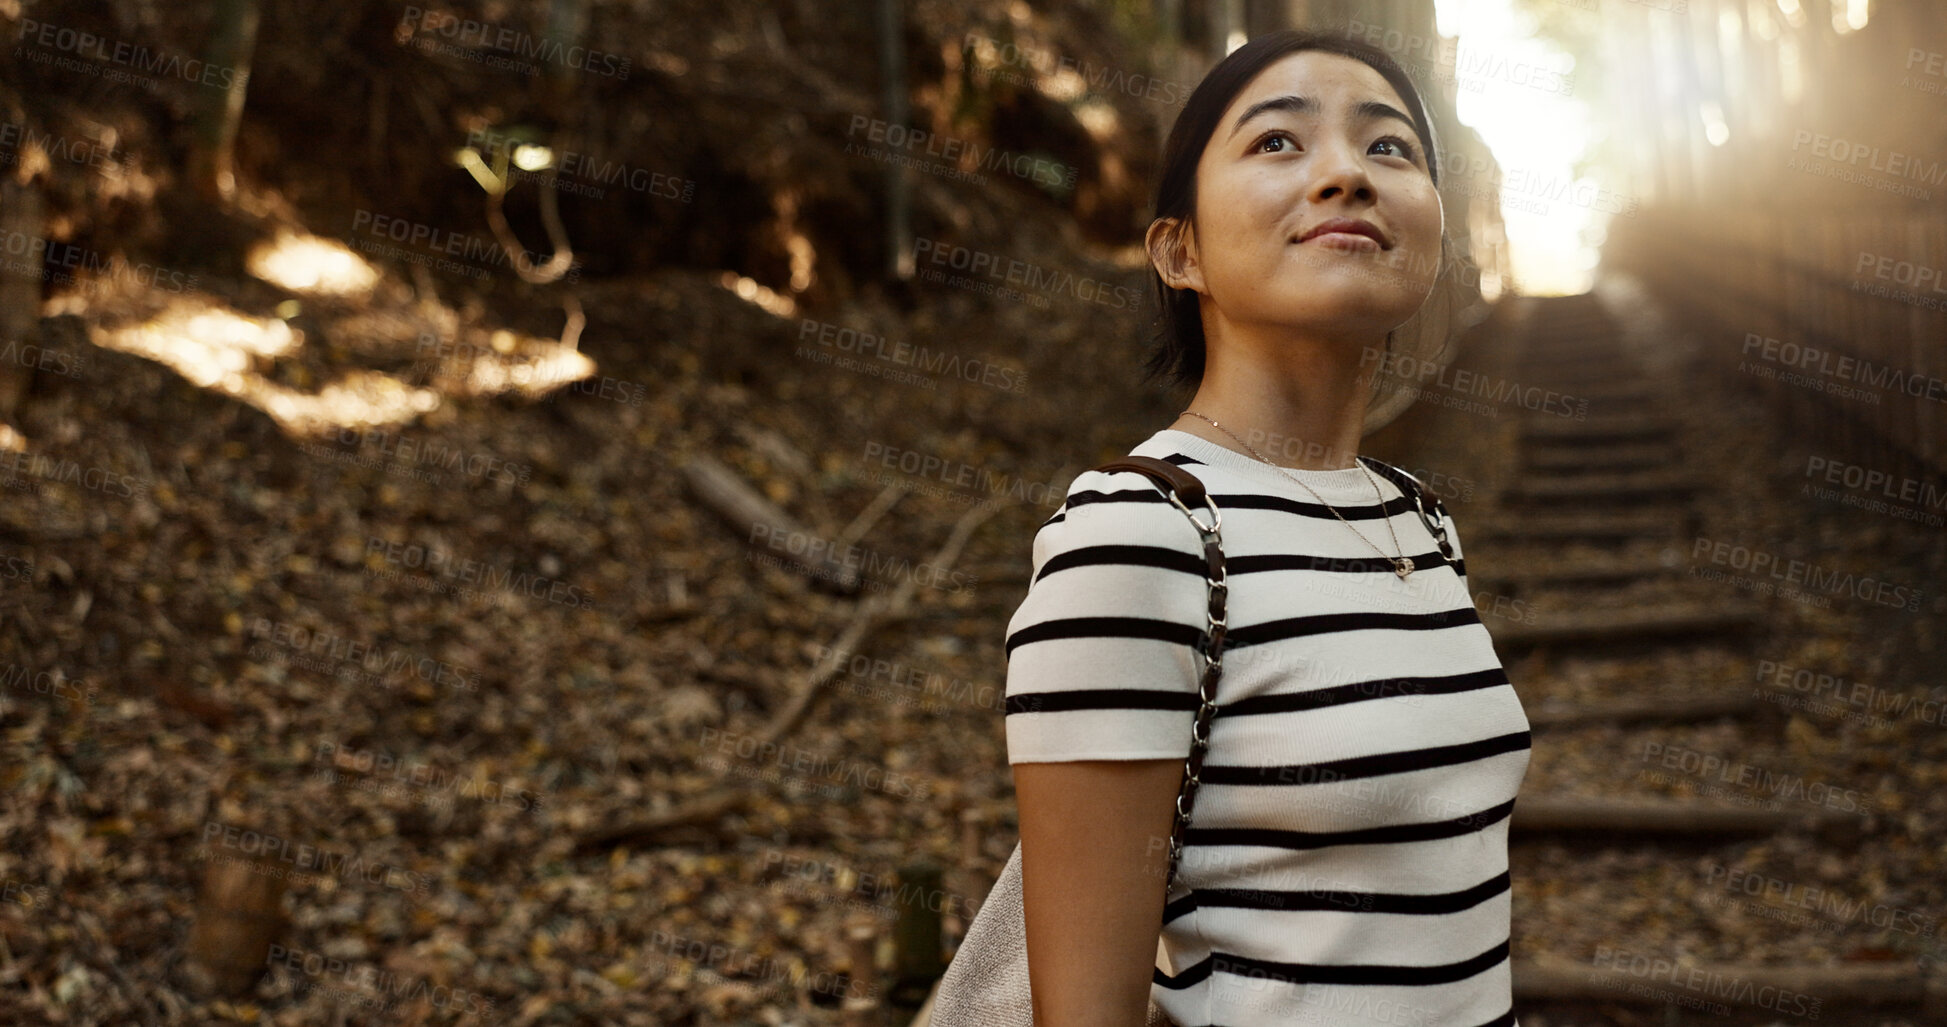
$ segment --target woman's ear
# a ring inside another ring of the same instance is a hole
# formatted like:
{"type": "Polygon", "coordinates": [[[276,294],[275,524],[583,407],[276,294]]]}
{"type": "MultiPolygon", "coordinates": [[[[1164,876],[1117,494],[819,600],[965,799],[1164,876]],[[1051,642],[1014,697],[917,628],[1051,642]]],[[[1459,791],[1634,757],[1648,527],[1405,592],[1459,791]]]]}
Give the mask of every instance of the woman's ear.
{"type": "Polygon", "coordinates": [[[1197,259],[1194,228],[1178,218],[1158,218],[1151,223],[1145,235],[1145,246],[1152,264],[1165,284],[1173,289],[1188,289],[1202,293],[1205,289],[1200,263],[1197,259]]]}

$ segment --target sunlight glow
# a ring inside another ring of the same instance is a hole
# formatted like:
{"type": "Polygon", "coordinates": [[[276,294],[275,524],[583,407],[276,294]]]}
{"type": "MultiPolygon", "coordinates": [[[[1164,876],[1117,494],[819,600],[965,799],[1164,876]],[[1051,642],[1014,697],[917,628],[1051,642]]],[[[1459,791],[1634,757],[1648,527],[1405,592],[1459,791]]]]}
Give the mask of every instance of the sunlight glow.
{"type": "Polygon", "coordinates": [[[317,436],[339,426],[364,426],[398,423],[438,407],[441,397],[432,390],[412,387],[391,376],[362,368],[330,383],[316,393],[301,392],[266,378],[258,369],[279,357],[294,355],[300,344],[299,337],[283,320],[252,318],[202,300],[182,299],[147,321],[102,331],[98,341],[106,347],[152,359],[171,368],[195,384],[244,401],[266,412],[286,430],[301,436],[317,436]]]}
{"type": "Polygon", "coordinates": [[[1459,119],[1479,132],[1501,166],[1501,180],[1457,181],[1455,188],[1464,192],[1499,191],[1514,278],[1513,289],[1529,295],[1572,294],[1591,288],[1597,252],[1589,242],[1607,216],[1628,197],[1617,197],[1602,184],[1576,173],[1575,164],[1589,147],[1592,131],[1590,111],[1573,95],[1576,84],[1572,57],[1535,33],[1532,17],[1514,9],[1514,0],[1435,0],[1438,31],[1459,39],[1455,56],[1435,70],[1458,78],[1456,103],[1459,119]]]}
{"type": "Polygon", "coordinates": [[[1834,32],[1842,35],[1862,29],[1868,24],[1869,16],[1868,5],[1870,0],[1836,0],[1832,7],[1832,19],[1834,32]]]}
{"type": "Polygon", "coordinates": [[[481,394],[509,391],[529,396],[537,396],[557,387],[590,377],[597,369],[593,361],[577,350],[566,348],[550,341],[534,339],[529,341],[529,347],[543,350],[538,359],[523,361],[475,359],[466,376],[467,391],[481,394]]]}
{"type": "Polygon", "coordinates": [[[793,298],[778,293],[748,277],[726,270],[719,275],[719,284],[740,298],[778,317],[791,317],[795,315],[797,307],[793,298]]]}
{"type": "Polygon", "coordinates": [[[1705,131],[1706,140],[1713,146],[1723,146],[1730,138],[1730,130],[1720,105],[1714,101],[1706,101],[1700,105],[1699,112],[1705,131]]]}
{"type": "Polygon", "coordinates": [[[246,268],[255,277],[284,289],[302,294],[357,295],[368,294],[379,279],[377,271],[354,251],[334,240],[283,230],[272,241],[256,244],[246,257],[246,268]]]}

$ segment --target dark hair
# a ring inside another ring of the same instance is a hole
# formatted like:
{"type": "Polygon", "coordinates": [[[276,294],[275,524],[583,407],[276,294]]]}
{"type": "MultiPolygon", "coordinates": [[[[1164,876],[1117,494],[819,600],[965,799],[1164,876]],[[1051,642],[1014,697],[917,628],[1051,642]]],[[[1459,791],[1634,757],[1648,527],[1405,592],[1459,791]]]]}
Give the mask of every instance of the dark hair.
{"type": "MultiPolygon", "coordinates": [[[[1383,50],[1354,38],[1321,32],[1286,30],[1257,37],[1229,54],[1205,75],[1176,119],[1166,140],[1152,219],[1177,218],[1184,224],[1194,224],[1197,168],[1204,150],[1226,109],[1247,84],[1273,63],[1295,52],[1319,50],[1356,59],[1375,69],[1401,95],[1419,132],[1432,181],[1438,186],[1437,142],[1421,96],[1404,70],[1383,50]]],[[[1198,295],[1194,290],[1171,288],[1152,264],[1150,277],[1157,301],[1156,331],[1143,379],[1146,384],[1165,377],[1173,385],[1196,387],[1203,377],[1206,349],[1198,295]]]]}

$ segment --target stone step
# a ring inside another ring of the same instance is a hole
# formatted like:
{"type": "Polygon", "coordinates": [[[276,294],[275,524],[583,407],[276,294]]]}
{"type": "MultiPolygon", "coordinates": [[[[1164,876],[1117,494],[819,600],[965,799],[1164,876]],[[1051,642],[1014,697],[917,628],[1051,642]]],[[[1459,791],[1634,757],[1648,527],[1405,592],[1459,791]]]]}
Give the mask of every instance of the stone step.
{"type": "Polygon", "coordinates": [[[1612,645],[1702,638],[1746,636],[1764,625],[1763,608],[1746,603],[1714,602],[1643,608],[1591,609],[1535,613],[1531,621],[1517,621],[1489,628],[1497,649],[1512,650],[1547,645],[1612,645]]]}
{"type": "Polygon", "coordinates": [[[1685,534],[1692,517],[1691,511],[1672,511],[1652,509],[1561,513],[1532,513],[1487,525],[1481,540],[1495,545],[1579,541],[1613,545],[1641,539],[1668,540],[1685,534]]]}
{"type": "Polygon", "coordinates": [[[1747,691],[1670,697],[1628,698],[1581,704],[1541,703],[1527,706],[1526,711],[1531,727],[1535,729],[1553,728],[1557,729],[1595,725],[1631,725],[1649,723],[1685,723],[1729,717],[1749,717],[1764,709],[1757,695],[1747,691]]]}
{"type": "Polygon", "coordinates": [[[1622,443],[1600,447],[1581,446],[1533,445],[1523,447],[1522,462],[1527,471],[1547,473],[1554,472],[1578,473],[1605,470],[1618,471],[1667,467],[1681,461],[1681,453],[1674,445],[1662,442],[1622,443]]]}
{"type": "MultiPolygon", "coordinates": [[[[1923,1022],[1939,1023],[1947,1012],[1947,980],[1916,971],[1911,960],[1865,961],[1836,964],[1714,964],[1667,957],[1652,943],[1635,949],[1614,948],[1606,959],[1600,953],[1588,963],[1518,960],[1511,963],[1511,993],[1516,1002],[1570,1002],[1605,1007],[1613,1005],[1663,1006],[1673,1011],[1679,998],[1706,1009],[1709,1002],[1768,1011],[1757,1018],[1781,1023],[1825,1010],[1897,1006],[1919,1007],[1923,1022]],[[1792,1016],[1782,1016],[1788,1002],[1792,1016]]],[[[1644,1023],[1657,1017],[1643,1010],[1644,1023]]],[[[1671,1015],[1665,1022],[1679,1022],[1671,1015]]]]}
{"type": "Polygon", "coordinates": [[[1530,416],[1522,425],[1523,442],[1559,445],[1605,445],[1617,442],[1635,442],[1673,439],[1678,428],[1673,420],[1665,416],[1637,414],[1593,414],[1581,419],[1551,415],[1530,416]]]}
{"type": "Polygon", "coordinates": [[[1653,557],[1627,556],[1599,559],[1581,558],[1571,561],[1558,561],[1529,558],[1518,565],[1512,563],[1513,555],[1504,558],[1474,550],[1466,557],[1470,576],[1496,591],[1513,592],[1543,587],[1581,586],[1642,580],[1676,574],[1683,568],[1681,563],[1665,563],[1653,557]]]}
{"type": "Polygon", "coordinates": [[[1687,473],[1662,470],[1651,470],[1628,473],[1610,473],[1532,476],[1514,482],[1504,493],[1504,500],[1520,503],[1587,505],[1686,501],[1703,488],[1703,484],[1687,473]]]}
{"type": "MultiPolygon", "coordinates": [[[[1509,831],[1524,834],[1629,834],[1710,836],[1731,835],[1763,835],[1801,828],[1834,838],[1858,837],[1863,819],[1859,814],[1800,801],[1777,808],[1679,798],[1627,798],[1523,795],[1516,800],[1509,831]]],[[[1655,767],[1655,759],[1644,763],[1645,768],[1655,767]]]]}

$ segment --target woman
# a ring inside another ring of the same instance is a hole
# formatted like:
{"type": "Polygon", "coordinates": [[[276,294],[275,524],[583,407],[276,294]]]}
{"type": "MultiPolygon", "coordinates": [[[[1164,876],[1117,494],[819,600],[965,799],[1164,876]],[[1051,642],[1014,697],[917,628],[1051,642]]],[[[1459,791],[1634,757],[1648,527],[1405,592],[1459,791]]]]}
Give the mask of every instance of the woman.
{"type": "Polygon", "coordinates": [[[1138,472],[1083,472],[1034,540],[1032,586],[1008,626],[1007,741],[1019,802],[1027,953],[1039,1027],[1137,1027],[1151,999],[1178,1025],[1385,1024],[1467,1027],[1511,1024],[1507,820],[1529,758],[1528,722],[1471,602],[1452,519],[1439,514],[1454,549],[1447,558],[1401,486],[1414,484],[1404,472],[1356,453],[1390,335],[1422,309],[1441,264],[1443,229],[1432,129],[1412,83],[1384,53],[1344,38],[1289,32],[1259,38],[1230,54],[1200,84],[1171,130],[1148,245],[1167,331],[1149,369],[1196,388],[1185,414],[1131,451],[1178,462],[1202,479],[1219,505],[1229,568],[1229,634],[1205,767],[1178,873],[1192,893],[1166,910],[1160,881],[1196,703],[1198,663],[1184,629],[1204,630],[1206,601],[1196,531],[1138,472]]]}

